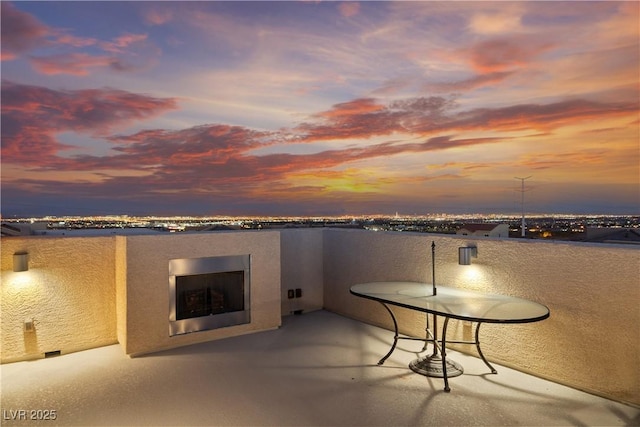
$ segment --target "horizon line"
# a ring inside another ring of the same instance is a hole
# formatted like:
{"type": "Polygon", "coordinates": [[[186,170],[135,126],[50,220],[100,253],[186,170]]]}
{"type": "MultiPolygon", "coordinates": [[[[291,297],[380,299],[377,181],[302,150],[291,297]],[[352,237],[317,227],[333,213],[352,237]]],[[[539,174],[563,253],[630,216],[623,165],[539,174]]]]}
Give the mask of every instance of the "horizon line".
{"type": "MultiPolygon", "coordinates": [[[[267,218],[278,219],[336,219],[389,218],[436,218],[440,217],[457,218],[489,218],[496,217],[521,218],[523,213],[442,213],[412,214],[403,214],[397,213],[393,214],[373,213],[360,214],[298,215],[277,215],[273,214],[265,215],[227,215],[223,214],[207,215],[200,214],[194,215],[185,214],[175,215],[151,214],[95,214],[83,215],[79,214],[10,216],[6,217],[0,213],[0,221],[39,220],[83,218],[122,218],[139,219],[143,218],[152,219],[263,219],[267,218]]],[[[532,213],[524,213],[525,217],[533,218],[538,217],[640,217],[640,213],[636,214],[586,213],[564,213],[560,212],[550,213],[532,213]]]]}

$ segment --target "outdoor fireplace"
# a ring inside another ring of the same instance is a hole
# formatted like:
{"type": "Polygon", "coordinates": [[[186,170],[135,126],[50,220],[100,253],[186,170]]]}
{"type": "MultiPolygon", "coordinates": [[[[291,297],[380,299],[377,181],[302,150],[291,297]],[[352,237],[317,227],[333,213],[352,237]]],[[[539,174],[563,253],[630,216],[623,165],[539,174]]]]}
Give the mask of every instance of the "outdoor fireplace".
{"type": "Polygon", "coordinates": [[[170,336],[243,324],[250,323],[250,255],[239,255],[201,258],[173,259],[169,261],[169,322],[170,336]]]}

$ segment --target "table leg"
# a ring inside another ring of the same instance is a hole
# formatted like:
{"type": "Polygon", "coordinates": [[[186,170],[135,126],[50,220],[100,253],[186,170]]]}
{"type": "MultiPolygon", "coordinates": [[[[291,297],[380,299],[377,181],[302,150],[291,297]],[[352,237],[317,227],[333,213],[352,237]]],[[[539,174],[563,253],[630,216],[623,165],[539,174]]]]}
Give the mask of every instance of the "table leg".
{"type": "Polygon", "coordinates": [[[484,363],[487,365],[493,374],[497,374],[497,370],[489,363],[483,354],[483,353],[480,346],[479,335],[479,329],[482,322],[478,322],[476,327],[475,338],[476,347],[479,354],[484,363]]]}
{"type": "Polygon", "coordinates": [[[442,364],[443,376],[445,388],[444,387],[445,392],[450,392],[450,387],[449,387],[447,371],[446,358],[446,335],[449,319],[449,317],[445,317],[443,328],[442,337],[442,345],[441,352],[442,364]]]}
{"type": "Polygon", "coordinates": [[[392,346],[388,353],[382,358],[379,360],[378,365],[382,365],[386,360],[392,354],[396,347],[398,340],[398,325],[395,317],[393,313],[389,307],[384,303],[380,302],[389,313],[393,321],[394,327],[394,341],[392,346]]]}
{"type": "Polygon", "coordinates": [[[430,332],[429,321],[429,314],[427,313],[425,313],[426,320],[425,335],[424,345],[423,346],[422,351],[426,351],[428,346],[430,332]]]}

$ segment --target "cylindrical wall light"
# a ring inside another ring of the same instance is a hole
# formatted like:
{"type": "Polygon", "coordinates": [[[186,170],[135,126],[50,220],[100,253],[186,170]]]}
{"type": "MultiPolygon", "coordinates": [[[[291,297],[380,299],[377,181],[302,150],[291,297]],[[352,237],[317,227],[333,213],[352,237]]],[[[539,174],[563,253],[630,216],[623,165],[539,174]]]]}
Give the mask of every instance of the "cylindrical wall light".
{"type": "Polygon", "coordinates": [[[18,253],[14,253],[13,258],[13,271],[16,272],[21,272],[28,271],[28,253],[24,252],[20,252],[18,253]]]}
{"type": "Polygon", "coordinates": [[[477,256],[477,247],[473,246],[468,246],[470,247],[459,247],[459,264],[462,265],[470,265],[471,263],[471,257],[476,258],[477,256]]]}

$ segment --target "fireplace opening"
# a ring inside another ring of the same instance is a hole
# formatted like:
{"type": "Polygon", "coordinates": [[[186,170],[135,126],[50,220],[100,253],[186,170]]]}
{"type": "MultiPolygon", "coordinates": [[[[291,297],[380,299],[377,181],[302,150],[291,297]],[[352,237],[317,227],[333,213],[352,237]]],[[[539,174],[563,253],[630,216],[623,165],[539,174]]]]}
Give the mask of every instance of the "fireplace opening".
{"type": "Polygon", "coordinates": [[[177,294],[176,305],[176,320],[205,316],[244,310],[244,272],[240,271],[179,276],[176,277],[176,290],[177,294]]]}
{"type": "Polygon", "coordinates": [[[229,256],[185,259],[174,259],[169,261],[169,295],[170,299],[169,316],[170,336],[250,323],[250,255],[229,256]]]}

